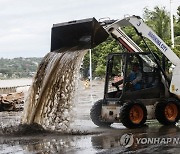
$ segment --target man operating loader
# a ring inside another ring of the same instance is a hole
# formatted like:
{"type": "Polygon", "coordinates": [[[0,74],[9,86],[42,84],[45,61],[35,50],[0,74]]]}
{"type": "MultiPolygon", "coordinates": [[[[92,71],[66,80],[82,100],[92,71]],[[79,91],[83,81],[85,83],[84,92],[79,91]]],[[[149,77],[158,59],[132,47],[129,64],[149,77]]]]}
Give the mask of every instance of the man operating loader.
{"type": "MultiPolygon", "coordinates": [[[[127,81],[125,86],[127,86],[125,87],[129,90],[140,90],[141,88],[141,86],[142,74],[139,68],[139,64],[138,63],[134,63],[132,66],[132,70],[128,76],[126,81],[127,81]]],[[[120,84],[121,85],[123,83],[123,79],[117,82],[112,83],[112,86],[114,86],[118,88],[120,84]]]]}

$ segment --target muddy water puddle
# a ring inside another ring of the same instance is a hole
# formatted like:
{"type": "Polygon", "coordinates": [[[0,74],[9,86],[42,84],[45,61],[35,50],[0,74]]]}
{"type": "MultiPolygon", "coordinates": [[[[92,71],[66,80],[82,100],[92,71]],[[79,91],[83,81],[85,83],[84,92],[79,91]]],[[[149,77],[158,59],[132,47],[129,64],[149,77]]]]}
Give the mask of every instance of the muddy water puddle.
{"type": "MultiPolygon", "coordinates": [[[[151,126],[146,126],[143,128],[132,130],[124,128],[121,124],[116,124],[111,128],[105,129],[101,129],[94,126],[89,123],[84,121],[81,125],[82,130],[79,127],[79,132],[72,134],[66,134],[50,133],[40,134],[28,136],[6,136],[0,138],[0,145],[1,153],[64,153],[75,154],[73,153],[81,154],[88,153],[86,154],[101,153],[130,153],[128,152],[135,153],[160,153],[158,152],[167,153],[179,153],[180,144],[143,144],[144,140],[141,144],[137,144],[136,138],[146,138],[151,137],[158,138],[169,138],[180,137],[179,127],[173,127],[151,126]],[[132,133],[134,138],[134,142],[132,146],[128,148],[124,147],[121,142],[121,137],[125,134],[129,134],[127,133],[132,133]],[[81,134],[80,129],[82,132],[81,134]]],[[[77,124],[76,128],[78,128],[78,120],[77,124]]]]}
{"type": "Polygon", "coordinates": [[[14,138],[13,140],[11,139],[4,139],[0,146],[1,150],[1,153],[19,153],[17,152],[24,153],[81,153],[86,152],[91,153],[95,153],[96,151],[91,145],[91,138],[88,136],[76,136],[62,135],[56,136],[52,135],[48,135],[46,136],[40,136],[24,138],[14,138]]]}

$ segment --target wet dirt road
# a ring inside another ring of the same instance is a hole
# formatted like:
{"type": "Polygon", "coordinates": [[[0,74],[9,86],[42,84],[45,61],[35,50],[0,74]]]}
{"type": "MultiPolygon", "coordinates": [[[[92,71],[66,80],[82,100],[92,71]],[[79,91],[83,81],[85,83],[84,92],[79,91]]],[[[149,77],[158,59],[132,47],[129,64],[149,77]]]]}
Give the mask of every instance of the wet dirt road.
{"type": "MultiPolygon", "coordinates": [[[[23,135],[19,134],[18,136],[0,136],[0,153],[26,153],[58,153],[81,154],[106,153],[180,153],[180,124],[176,126],[172,127],[165,127],[159,124],[156,120],[152,121],[147,121],[146,126],[142,128],[136,129],[127,129],[120,124],[113,124],[111,128],[105,129],[99,128],[92,123],[89,117],[89,111],[93,103],[103,97],[103,82],[99,81],[93,81],[92,89],[85,89],[83,83],[80,83],[78,97],[76,98],[78,103],[76,104],[75,111],[76,115],[74,123],[71,124],[71,128],[75,131],[71,134],[51,133],[42,133],[34,135],[23,135]],[[126,135],[130,136],[130,138],[121,138],[126,135]]],[[[7,127],[13,125],[18,125],[20,120],[21,112],[0,112],[1,127],[7,127]]]]}

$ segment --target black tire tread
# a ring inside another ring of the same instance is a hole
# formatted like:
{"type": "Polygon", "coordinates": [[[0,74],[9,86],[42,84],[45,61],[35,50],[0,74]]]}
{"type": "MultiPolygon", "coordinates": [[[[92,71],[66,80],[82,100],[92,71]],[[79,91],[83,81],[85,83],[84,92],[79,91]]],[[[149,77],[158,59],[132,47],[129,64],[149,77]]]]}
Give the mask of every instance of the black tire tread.
{"type": "Polygon", "coordinates": [[[120,115],[120,119],[123,125],[128,128],[138,128],[143,126],[147,119],[147,110],[145,106],[139,101],[135,100],[137,101],[132,101],[125,103],[121,109],[120,115]],[[144,113],[144,118],[142,120],[139,124],[135,124],[130,120],[129,113],[131,108],[134,104],[138,104],[143,109],[144,113]]]}
{"type": "Polygon", "coordinates": [[[101,114],[102,104],[103,100],[98,100],[100,101],[95,102],[90,111],[90,115],[91,119],[95,125],[99,126],[100,127],[111,127],[109,126],[113,123],[108,122],[105,122],[101,120],[101,114]]]}
{"type": "Polygon", "coordinates": [[[160,123],[164,125],[174,125],[179,121],[180,117],[180,103],[177,99],[173,98],[168,98],[170,99],[164,99],[159,102],[156,106],[155,113],[156,118],[159,122],[160,123]],[[166,106],[169,102],[173,102],[177,105],[178,111],[178,115],[175,121],[170,121],[165,117],[165,113],[164,111],[166,106]]]}

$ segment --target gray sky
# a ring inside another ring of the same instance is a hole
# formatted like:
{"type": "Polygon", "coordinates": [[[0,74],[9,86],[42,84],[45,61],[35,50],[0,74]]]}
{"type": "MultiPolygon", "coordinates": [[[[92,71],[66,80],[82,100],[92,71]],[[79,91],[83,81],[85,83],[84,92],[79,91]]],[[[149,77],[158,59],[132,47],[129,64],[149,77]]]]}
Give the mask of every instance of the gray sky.
{"type": "MultiPolygon", "coordinates": [[[[8,58],[19,57],[43,57],[48,51],[49,53],[50,45],[51,28],[54,23],[58,23],[78,19],[82,19],[91,17],[95,17],[97,19],[104,17],[109,17],[113,19],[120,19],[124,17],[124,15],[137,15],[142,16],[143,8],[148,7],[146,8],[152,9],[156,6],[165,6],[167,10],[170,10],[170,0],[111,0],[0,0],[0,22],[1,20],[0,29],[0,57],[8,58]]],[[[178,6],[180,6],[180,0],[173,0],[173,13],[175,14],[178,6]]]]}

